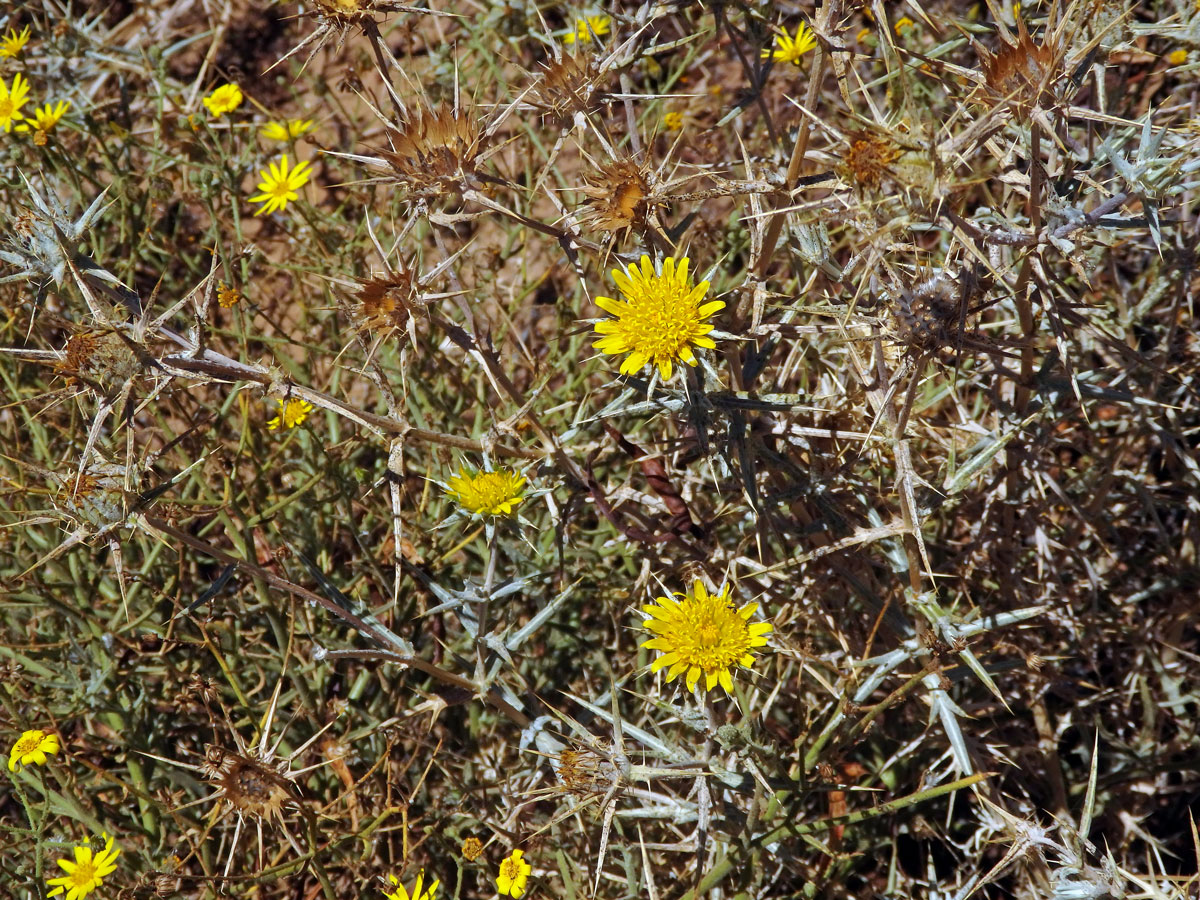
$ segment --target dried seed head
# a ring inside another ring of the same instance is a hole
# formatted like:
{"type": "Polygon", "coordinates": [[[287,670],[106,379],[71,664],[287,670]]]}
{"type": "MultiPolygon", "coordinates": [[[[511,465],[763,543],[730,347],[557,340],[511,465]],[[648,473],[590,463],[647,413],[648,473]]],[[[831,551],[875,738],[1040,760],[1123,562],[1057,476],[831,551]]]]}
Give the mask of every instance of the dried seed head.
{"type": "Polygon", "coordinates": [[[628,158],[601,165],[597,174],[587,177],[587,185],[581,189],[588,197],[587,208],[579,217],[581,222],[597,230],[613,232],[644,227],[649,209],[652,184],[648,170],[628,158]]]}
{"type": "Polygon", "coordinates": [[[849,147],[843,165],[843,172],[861,188],[868,189],[878,188],[884,175],[888,173],[888,167],[900,154],[900,149],[883,135],[867,131],[859,131],[848,134],[849,147]]]}
{"type": "Polygon", "coordinates": [[[73,334],[62,351],[63,355],[55,369],[67,376],[68,382],[82,381],[105,393],[124,385],[138,373],[141,367],[137,356],[124,338],[116,332],[108,331],[81,331],[73,334]]]}
{"type": "Polygon", "coordinates": [[[1053,102],[1053,87],[1061,78],[1061,56],[1057,49],[1048,42],[1038,45],[1030,35],[1022,19],[1018,18],[1018,36],[1016,45],[1004,41],[996,53],[983,50],[981,61],[987,87],[996,105],[1003,102],[1009,103],[1017,116],[1027,117],[1035,106],[1043,107],[1053,102]]]}
{"type": "Polygon", "coordinates": [[[417,109],[410,120],[391,130],[392,150],[381,153],[391,165],[397,179],[415,193],[428,197],[461,191],[475,182],[480,154],[485,149],[486,138],[477,122],[458,109],[444,106],[437,109],[422,107],[417,109]]]}
{"type": "Polygon", "coordinates": [[[582,795],[591,795],[605,792],[621,781],[620,771],[610,759],[590,749],[564,749],[558,756],[554,764],[555,770],[560,782],[567,791],[582,795]]]}
{"type": "Polygon", "coordinates": [[[421,303],[414,271],[401,264],[399,269],[382,277],[370,278],[362,281],[359,288],[346,302],[348,312],[360,331],[365,332],[389,334],[393,332],[403,332],[409,322],[413,308],[421,303]]]}
{"type": "Polygon", "coordinates": [[[285,759],[273,764],[260,758],[253,750],[245,754],[231,751],[217,745],[208,745],[202,771],[209,783],[220,790],[222,798],[233,808],[241,813],[261,819],[280,819],[285,806],[294,805],[300,800],[295,784],[286,777],[288,763],[285,759]]]}
{"type": "Polygon", "coordinates": [[[58,496],[58,502],[74,519],[100,529],[124,522],[127,514],[125,500],[124,479],[125,467],[103,464],[73,474],[70,478],[63,481],[58,496]]]}
{"type": "Polygon", "coordinates": [[[595,59],[588,52],[578,51],[574,53],[566,53],[544,64],[545,73],[533,92],[533,103],[546,114],[568,121],[578,112],[587,113],[595,108],[600,98],[598,88],[599,68],[595,59]]]}
{"type": "Polygon", "coordinates": [[[912,287],[899,290],[892,300],[889,309],[891,315],[890,332],[895,340],[915,351],[921,352],[951,345],[962,337],[966,317],[978,300],[982,300],[991,284],[978,269],[966,269],[957,273],[948,268],[935,273],[928,273],[912,287]]]}

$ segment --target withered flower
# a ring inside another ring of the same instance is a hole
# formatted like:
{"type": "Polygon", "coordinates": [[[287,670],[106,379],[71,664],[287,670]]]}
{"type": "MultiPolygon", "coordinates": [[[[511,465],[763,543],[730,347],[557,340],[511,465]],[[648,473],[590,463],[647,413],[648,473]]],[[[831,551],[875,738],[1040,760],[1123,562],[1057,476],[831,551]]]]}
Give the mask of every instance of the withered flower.
{"type": "Polygon", "coordinates": [[[577,112],[587,113],[594,110],[598,104],[601,96],[598,86],[600,75],[598,63],[592,55],[582,51],[565,53],[543,64],[544,74],[532,92],[532,103],[545,114],[566,121],[571,120],[577,112]]]}
{"type": "Polygon", "coordinates": [[[391,166],[397,179],[415,194],[430,197],[458,192],[477,185],[480,159],[488,139],[477,121],[461,110],[444,105],[435,109],[424,106],[418,107],[407,122],[388,128],[393,150],[381,154],[391,166]]]}
{"type": "Polygon", "coordinates": [[[1016,45],[1002,41],[1000,49],[994,53],[981,48],[981,61],[987,90],[991,95],[995,106],[1006,101],[1018,117],[1028,117],[1034,107],[1044,107],[1053,102],[1056,83],[1062,79],[1062,54],[1049,35],[1045,36],[1042,44],[1036,44],[1019,16],[1017,20],[1018,32],[1016,45]]]}
{"type": "Polygon", "coordinates": [[[201,769],[203,776],[217,791],[217,795],[241,815],[263,820],[282,820],[283,809],[298,804],[300,794],[291,779],[289,759],[270,760],[254,748],[241,752],[232,751],[217,745],[209,745],[201,769]]]}
{"type": "Polygon", "coordinates": [[[579,215],[581,223],[600,231],[617,232],[631,229],[640,230],[645,226],[651,202],[652,181],[649,171],[631,159],[627,158],[600,165],[596,174],[587,176],[587,184],[581,189],[588,197],[586,210],[579,215]]]}
{"type": "Polygon", "coordinates": [[[900,155],[900,149],[885,136],[869,131],[858,131],[847,134],[849,145],[842,167],[847,177],[860,187],[866,189],[878,188],[891,163],[900,155]]]}

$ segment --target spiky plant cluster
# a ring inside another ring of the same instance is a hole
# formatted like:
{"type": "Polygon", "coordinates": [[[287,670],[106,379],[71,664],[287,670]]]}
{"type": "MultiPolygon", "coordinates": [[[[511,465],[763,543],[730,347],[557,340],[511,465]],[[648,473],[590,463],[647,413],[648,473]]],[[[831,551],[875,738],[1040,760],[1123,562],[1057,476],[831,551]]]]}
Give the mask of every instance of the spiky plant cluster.
{"type": "Polygon", "coordinates": [[[0,12],[0,743],[11,761],[0,801],[0,896],[342,898],[633,898],[1194,898],[1200,639],[1195,619],[1200,540],[1200,331],[1195,324],[1200,196],[1200,10],[1192,0],[1032,0],[1028,2],[542,3],[406,4],[391,0],[75,5],[36,0],[0,12]]]}

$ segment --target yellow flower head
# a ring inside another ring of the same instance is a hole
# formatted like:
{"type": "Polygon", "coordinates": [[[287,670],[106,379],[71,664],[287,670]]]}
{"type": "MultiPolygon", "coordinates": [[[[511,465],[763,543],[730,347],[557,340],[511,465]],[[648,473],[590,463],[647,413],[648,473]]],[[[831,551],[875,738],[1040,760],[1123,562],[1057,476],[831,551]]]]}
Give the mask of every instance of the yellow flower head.
{"type": "Polygon", "coordinates": [[[239,86],[235,83],[231,83],[220,86],[202,100],[213,118],[217,118],[236,109],[243,101],[243,94],[239,86]]]}
{"type": "Polygon", "coordinates": [[[576,43],[589,43],[595,34],[596,37],[607,35],[610,31],[612,18],[605,15],[590,15],[583,18],[577,19],[574,28],[563,37],[563,44],[572,45],[576,43]]]}
{"type": "Polygon", "coordinates": [[[479,838],[473,836],[467,838],[463,843],[461,849],[462,855],[469,861],[473,861],[479,857],[483,851],[483,844],[479,838]]]}
{"type": "Polygon", "coordinates": [[[682,129],[683,125],[683,116],[680,112],[672,111],[665,114],[663,118],[663,124],[666,129],[670,131],[678,131],[682,129]]]}
{"type": "Polygon", "coordinates": [[[389,881],[397,890],[390,892],[385,892],[385,900],[435,900],[435,896],[441,880],[436,880],[423,891],[424,870],[422,869],[416,878],[411,895],[394,875],[389,875],[389,881]]]}
{"type": "Polygon", "coordinates": [[[898,20],[893,27],[897,36],[902,36],[908,31],[915,27],[915,22],[910,18],[906,16],[898,20]]]}
{"type": "Polygon", "coordinates": [[[594,331],[604,336],[593,345],[605,355],[631,354],[621,363],[620,372],[626,374],[638,373],[648,362],[656,365],[663,380],[670,379],[675,359],[693,366],[697,363],[692,347],[715,348],[715,342],[707,336],[714,328],[704,320],[726,306],[722,301],[702,302],[710,284],[706,280],[693,288],[689,285],[688,274],[689,258],[683,257],[677,265],[673,257],[665,258],[660,274],[647,255],[642,255],[640,271],[635,263],[624,272],[614,269],[611,274],[623,297],[620,301],[605,297],[594,298],[596,305],[616,317],[595,324],[594,331]]]}
{"type": "Polygon", "coordinates": [[[30,26],[26,25],[19,33],[14,28],[10,28],[7,34],[0,39],[0,58],[12,58],[17,56],[30,39],[30,26]]]}
{"type": "Polygon", "coordinates": [[[313,121],[305,119],[293,119],[283,122],[272,121],[261,127],[261,134],[266,138],[285,142],[291,139],[304,135],[314,127],[313,121]]]}
{"type": "Polygon", "coordinates": [[[59,100],[54,106],[49,103],[39,109],[35,108],[32,119],[28,118],[21,124],[16,126],[16,131],[24,133],[34,131],[35,137],[41,137],[36,142],[40,144],[45,144],[45,137],[54,127],[70,107],[70,101],[59,100]]]}
{"type": "Polygon", "coordinates": [[[775,36],[775,49],[766,48],[761,51],[761,58],[773,58],[776,62],[791,63],[798,67],[802,56],[816,47],[817,41],[815,34],[803,21],[797,27],[795,37],[789,36],[786,30],[782,30],[775,36]]]}
{"type": "Polygon", "coordinates": [[[13,78],[11,91],[4,81],[0,78],[0,124],[6,133],[10,132],[14,122],[25,118],[19,109],[27,102],[29,89],[29,82],[18,72],[13,78]]]}
{"type": "Polygon", "coordinates": [[[710,595],[701,581],[696,579],[691,593],[674,595],[680,600],[664,597],[657,598],[655,604],[643,606],[643,611],[651,617],[642,624],[656,636],[640,645],[661,653],[650,666],[653,673],[667,667],[667,683],[684,673],[688,691],[694,690],[703,674],[705,691],[719,685],[728,693],[732,693],[731,669],[738,666],[750,667],[754,661],[753,648],[765,646],[773,626],[767,623],[750,623],[758,604],[749,603],[736,610],[729,601],[731,586],[727,585],[720,594],[710,595]]]}
{"type": "Polygon", "coordinates": [[[523,861],[524,851],[515,848],[500,864],[499,873],[496,879],[497,891],[503,896],[518,898],[525,892],[528,878],[532,869],[531,865],[523,861]]]}
{"type": "Polygon", "coordinates": [[[74,861],[59,859],[56,863],[68,873],[63,877],[48,879],[48,884],[55,887],[47,896],[53,897],[66,891],[65,900],[80,900],[101,886],[104,878],[111,874],[116,868],[114,861],[121,851],[113,848],[113,838],[103,835],[106,842],[104,849],[94,854],[89,846],[79,845],[74,848],[74,861]]]}
{"type": "Polygon", "coordinates": [[[230,308],[237,304],[241,298],[241,293],[236,287],[226,284],[223,280],[218,283],[217,298],[219,306],[223,308],[230,308]]]}
{"type": "Polygon", "coordinates": [[[60,743],[57,735],[39,730],[25,730],[10,750],[8,767],[10,771],[15,771],[18,765],[45,764],[47,760],[47,754],[56,754],[60,748],[60,743]]]}
{"type": "Polygon", "coordinates": [[[311,173],[311,165],[307,162],[301,162],[292,169],[288,169],[288,158],[285,153],[278,164],[270,163],[268,169],[259,172],[261,180],[257,186],[260,193],[249,198],[250,203],[263,203],[255,216],[284,209],[288,203],[299,198],[298,190],[308,183],[311,173]]]}
{"type": "Polygon", "coordinates": [[[267,423],[269,430],[274,431],[281,428],[289,430],[301,425],[312,411],[314,407],[309,402],[298,399],[291,398],[286,401],[282,399],[277,400],[279,408],[278,414],[267,423]]]}
{"type": "Polygon", "coordinates": [[[1189,55],[1185,49],[1178,49],[1168,54],[1167,59],[1168,63],[1173,66],[1180,66],[1186,63],[1189,55]]]}
{"type": "Polygon", "coordinates": [[[507,516],[512,514],[515,506],[523,501],[522,490],[528,479],[507,468],[503,467],[493,471],[479,471],[470,475],[464,467],[458,475],[447,479],[447,486],[452,497],[459,505],[476,515],[507,516]]]}

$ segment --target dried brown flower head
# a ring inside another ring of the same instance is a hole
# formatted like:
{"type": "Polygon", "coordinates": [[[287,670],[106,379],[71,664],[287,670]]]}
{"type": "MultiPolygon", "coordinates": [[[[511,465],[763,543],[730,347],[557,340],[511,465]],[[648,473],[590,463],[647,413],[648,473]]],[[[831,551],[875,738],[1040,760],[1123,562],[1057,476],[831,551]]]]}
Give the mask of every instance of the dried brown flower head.
{"type": "Polygon", "coordinates": [[[68,383],[83,382],[105,393],[130,381],[140,371],[140,363],[134,350],[122,336],[111,330],[101,331],[80,331],[71,335],[55,368],[67,377],[68,383]]]}
{"type": "Polygon", "coordinates": [[[402,266],[398,271],[392,272],[384,276],[364,280],[349,302],[349,312],[361,331],[386,334],[404,330],[408,324],[413,306],[417,303],[418,293],[413,271],[402,266]]]}
{"type": "Polygon", "coordinates": [[[859,186],[865,189],[878,188],[884,175],[888,172],[888,167],[900,154],[900,149],[885,136],[870,131],[857,131],[847,135],[849,145],[843,165],[843,170],[847,176],[859,186]]]}
{"type": "Polygon", "coordinates": [[[1062,78],[1060,53],[1051,39],[1045,38],[1042,44],[1035,43],[1022,19],[1017,17],[1018,32],[1016,45],[1002,41],[1000,49],[994,53],[982,49],[981,60],[986,86],[996,104],[1007,101],[1018,116],[1027,117],[1034,107],[1044,107],[1053,101],[1055,83],[1062,78]]]}
{"type": "Polygon", "coordinates": [[[478,164],[486,143],[486,137],[478,122],[459,109],[443,106],[436,109],[422,106],[402,126],[390,128],[392,150],[382,152],[382,156],[389,162],[398,180],[416,194],[431,196],[456,192],[473,186],[477,180],[478,164]]]}
{"type": "Polygon", "coordinates": [[[208,745],[201,772],[228,805],[242,814],[265,820],[282,818],[282,811],[287,806],[297,804],[300,798],[298,791],[292,781],[287,778],[290,763],[285,759],[273,763],[259,757],[253,749],[243,753],[232,751],[217,745],[208,745]]]}
{"type": "Polygon", "coordinates": [[[566,790],[577,794],[590,796],[599,793],[604,793],[620,781],[620,772],[614,763],[606,757],[590,749],[568,749],[562,750],[557,759],[555,767],[560,782],[566,790]]]}
{"type": "Polygon", "coordinates": [[[535,105],[546,114],[568,121],[578,112],[586,113],[594,109],[599,99],[598,83],[599,77],[599,67],[593,56],[585,51],[577,51],[573,53],[566,53],[544,64],[544,74],[534,90],[532,98],[535,105]]]}
{"type": "Polygon", "coordinates": [[[587,177],[587,184],[582,190],[588,197],[587,208],[579,217],[583,223],[597,230],[616,232],[631,229],[639,230],[644,227],[649,209],[652,184],[648,170],[627,158],[600,165],[597,173],[587,177]]]}

